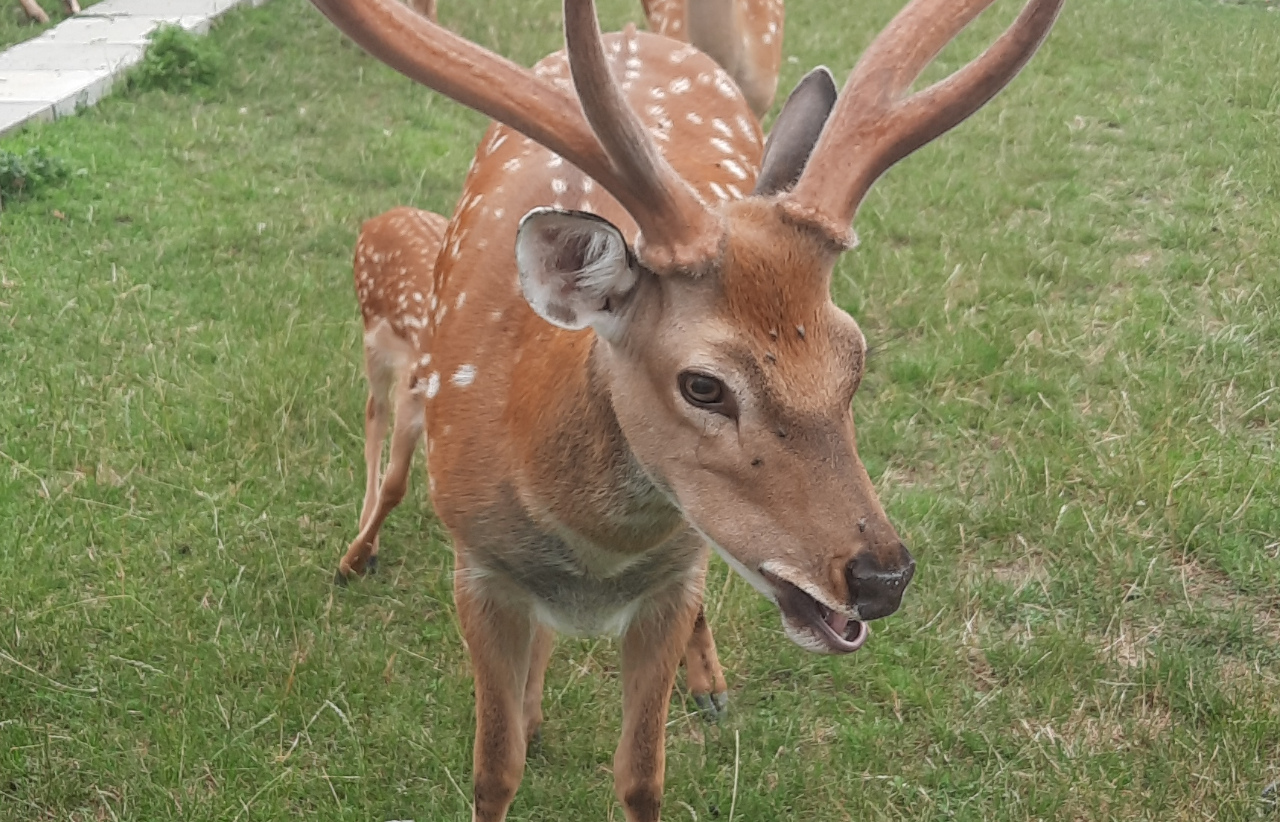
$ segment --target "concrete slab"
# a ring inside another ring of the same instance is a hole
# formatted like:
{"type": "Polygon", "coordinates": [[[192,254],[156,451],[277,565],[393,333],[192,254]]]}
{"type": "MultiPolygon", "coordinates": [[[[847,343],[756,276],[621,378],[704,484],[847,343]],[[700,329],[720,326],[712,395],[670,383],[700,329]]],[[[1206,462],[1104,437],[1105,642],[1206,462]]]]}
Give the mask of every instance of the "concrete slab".
{"type": "Polygon", "coordinates": [[[105,0],[85,10],[82,15],[97,17],[125,16],[161,19],[176,23],[181,17],[196,16],[206,18],[215,18],[238,4],[242,0],[105,0]]]}
{"type": "Polygon", "coordinates": [[[17,46],[0,55],[0,71],[113,71],[127,68],[141,59],[146,47],[140,44],[80,43],[47,42],[37,38],[17,46]]]}
{"type": "Polygon", "coordinates": [[[71,115],[80,107],[92,105],[110,90],[114,77],[112,71],[21,71],[0,71],[0,103],[28,103],[37,102],[50,104],[56,117],[71,115]]]}
{"type": "Polygon", "coordinates": [[[144,45],[148,42],[146,36],[162,22],[148,17],[101,17],[77,16],[63,22],[28,43],[38,41],[62,44],[95,44],[102,43],[144,45]]]}
{"type": "Polygon", "coordinates": [[[51,121],[54,117],[53,107],[51,103],[39,102],[0,102],[0,137],[10,134],[30,122],[51,121]]]}

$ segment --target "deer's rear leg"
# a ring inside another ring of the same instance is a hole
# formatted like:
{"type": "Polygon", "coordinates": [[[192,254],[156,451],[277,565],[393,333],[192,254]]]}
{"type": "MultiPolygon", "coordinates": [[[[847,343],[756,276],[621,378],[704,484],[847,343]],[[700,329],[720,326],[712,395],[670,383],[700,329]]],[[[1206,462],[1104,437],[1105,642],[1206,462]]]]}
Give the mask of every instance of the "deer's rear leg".
{"type": "Polygon", "coordinates": [[[46,24],[51,21],[48,16],[35,0],[19,0],[19,2],[30,19],[39,24],[46,24]]]}
{"type": "Polygon", "coordinates": [[[699,605],[692,632],[684,654],[688,688],[705,721],[716,723],[727,715],[727,685],[717,653],[713,636],[705,617],[704,607],[699,605]]]}
{"type": "Polygon", "coordinates": [[[379,482],[378,473],[382,444],[387,426],[385,410],[378,414],[375,391],[371,391],[369,406],[373,413],[366,414],[366,455],[368,484],[359,533],[340,562],[334,581],[341,585],[353,574],[374,570],[376,566],[379,531],[387,516],[402,500],[406,492],[414,452],[422,436],[424,411],[422,399],[409,391],[407,373],[398,385],[396,395],[396,407],[387,472],[379,482]]]}
{"type": "Polygon", "coordinates": [[[554,630],[544,625],[539,625],[536,629],[531,652],[530,665],[524,695],[523,709],[525,736],[529,748],[536,746],[541,737],[540,729],[544,718],[541,704],[546,672],[554,644],[554,630]]]}
{"type": "Polygon", "coordinates": [[[406,0],[406,4],[411,8],[435,23],[437,20],[437,4],[436,0],[406,0]]]}
{"type": "Polygon", "coordinates": [[[459,619],[472,663],[476,697],[476,732],[473,760],[474,822],[503,822],[520,783],[525,765],[527,744],[524,722],[524,701],[537,629],[527,611],[469,591],[467,570],[460,567],[455,576],[455,598],[459,619]]]}

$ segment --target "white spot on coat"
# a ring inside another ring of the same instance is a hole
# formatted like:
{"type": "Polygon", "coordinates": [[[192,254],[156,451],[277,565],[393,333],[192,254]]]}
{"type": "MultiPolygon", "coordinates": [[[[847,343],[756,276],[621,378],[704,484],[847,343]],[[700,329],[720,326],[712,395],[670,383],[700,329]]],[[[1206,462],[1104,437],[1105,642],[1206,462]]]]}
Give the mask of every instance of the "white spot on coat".
{"type": "Polygon", "coordinates": [[[451,378],[451,383],[458,387],[466,387],[472,384],[476,375],[476,366],[469,364],[464,364],[457,369],[451,378]]]}

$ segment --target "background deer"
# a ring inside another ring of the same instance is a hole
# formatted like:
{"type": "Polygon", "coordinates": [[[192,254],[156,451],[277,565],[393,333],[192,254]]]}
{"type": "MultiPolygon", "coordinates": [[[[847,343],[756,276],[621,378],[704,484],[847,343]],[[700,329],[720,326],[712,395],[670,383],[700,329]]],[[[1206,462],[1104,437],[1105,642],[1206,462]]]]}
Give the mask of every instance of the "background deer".
{"type": "Polygon", "coordinates": [[[403,0],[405,5],[434,22],[437,20],[437,4],[436,0],[403,0]]]}
{"type": "Polygon", "coordinates": [[[386,0],[312,0],[351,39],[406,75],[496,119],[478,151],[440,249],[413,387],[425,397],[429,483],[435,510],[455,540],[455,603],[475,674],[474,820],[503,820],[523,773],[526,744],[541,722],[541,691],[553,630],[620,635],[624,725],[614,761],[615,790],[630,822],[659,818],[664,768],[664,727],[675,671],[695,624],[709,545],[779,607],[788,637],[814,652],[852,653],[869,638],[866,623],[896,611],[915,564],[889,521],[856,452],[851,406],[865,358],[865,340],[855,321],[832,303],[828,289],[835,261],[854,242],[850,224],[867,190],[889,166],[970,116],[1015,76],[1051,28],[1062,0],[1032,0],[996,43],[949,79],[907,96],[918,73],[992,0],[912,0],[863,55],[839,98],[825,69],[809,74],[786,104],[762,159],[759,129],[738,89],[709,57],[666,39],[632,30],[602,39],[591,0],[565,0],[566,49],[525,70],[386,0]]]}
{"type": "Polygon", "coordinates": [[[781,61],[784,14],[784,0],[642,0],[651,31],[690,43],[716,60],[736,82],[756,116],[762,118],[772,105],[776,92],[781,61]]]}

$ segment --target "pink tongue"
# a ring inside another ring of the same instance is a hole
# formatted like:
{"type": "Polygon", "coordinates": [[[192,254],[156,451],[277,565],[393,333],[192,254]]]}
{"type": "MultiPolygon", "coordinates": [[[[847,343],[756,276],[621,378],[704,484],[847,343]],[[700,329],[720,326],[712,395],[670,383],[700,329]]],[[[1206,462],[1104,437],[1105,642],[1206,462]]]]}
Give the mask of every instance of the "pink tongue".
{"type": "Polygon", "coordinates": [[[849,620],[849,618],[841,614],[833,612],[827,616],[827,622],[837,636],[844,637],[849,620]]]}

